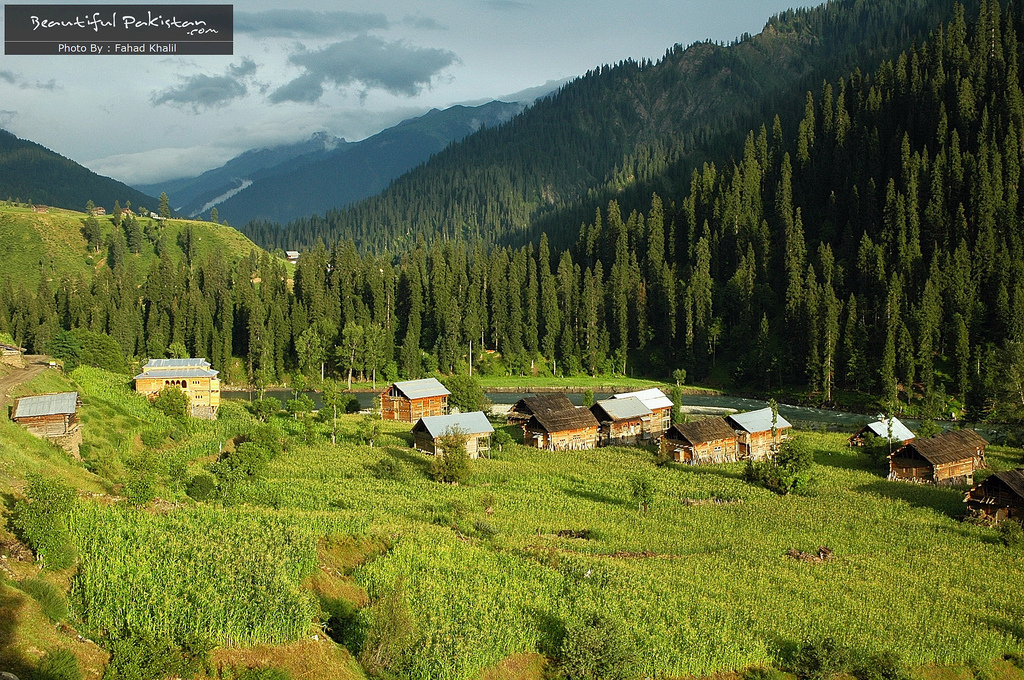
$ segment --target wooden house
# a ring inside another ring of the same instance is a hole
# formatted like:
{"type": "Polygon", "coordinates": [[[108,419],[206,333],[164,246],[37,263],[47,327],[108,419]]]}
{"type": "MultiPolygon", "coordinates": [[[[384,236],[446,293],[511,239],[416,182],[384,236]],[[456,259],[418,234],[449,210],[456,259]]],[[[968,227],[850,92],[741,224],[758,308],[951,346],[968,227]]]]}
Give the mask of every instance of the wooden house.
{"type": "Polygon", "coordinates": [[[19,367],[24,365],[23,360],[23,355],[26,349],[13,345],[4,343],[0,343],[0,364],[4,364],[19,367]]]}
{"type": "Polygon", "coordinates": [[[771,408],[766,407],[760,410],[729,415],[726,419],[735,432],[737,440],[737,451],[740,459],[749,458],[756,461],[771,457],[777,449],[780,443],[788,437],[788,431],[793,426],[780,415],[776,417],[774,427],[775,432],[773,437],[773,416],[771,408]]]}
{"type": "Polygon", "coordinates": [[[600,426],[590,409],[579,407],[572,408],[556,411],[547,411],[534,414],[524,426],[524,445],[549,450],[575,450],[596,448],[600,426]]]}
{"type": "Polygon", "coordinates": [[[142,372],[134,377],[136,391],[146,395],[152,400],[166,387],[175,386],[183,390],[189,398],[191,415],[198,418],[214,419],[220,404],[220,387],[217,370],[211,370],[211,364],[203,358],[187,358],[185,359],[152,359],[143,367],[142,372]]]}
{"type": "Polygon", "coordinates": [[[644,439],[656,440],[671,427],[671,415],[674,404],[659,388],[650,388],[650,389],[613,395],[612,399],[622,399],[637,398],[651,411],[651,415],[644,418],[644,439]]]}
{"type": "Polygon", "coordinates": [[[665,432],[659,443],[661,452],[676,461],[693,465],[715,463],[735,462],[739,460],[736,432],[723,417],[712,417],[692,422],[674,425],[665,432]]]}
{"type": "Polygon", "coordinates": [[[395,382],[381,393],[381,406],[382,418],[386,420],[394,420],[412,423],[423,417],[447,415],[449,391],[435,378],[395,382]]]}
{"type": "Polygon", "coordinates": [[[637,444],[644,438],[645,424],[645,419],[650,422],[652,411],[644,405],[642,401],[634,396],[629,398],[600,400],[589,409],[600,425],[599,436],[599,445],[626,445],[637,444]]]}
{"type": "Polygon", "coordinates": [[[100,206],[95,206],[91,213],[94,216],[102,216],[106,215],[106,211],[104,207],[100,206]]]}
{"type": "Polygon", "coordinates": [[[879,439],[888,440],[891,431],[892,437],[890,443],[895,446],[902,446],[915,438],[916,435],[897,418],[893,416],[888,420],[882,418],[866,425],[849,438],[850,446],[863,447],[869,432],[879,439]]]}
{"type": "Polygon", "coordinates": [[[77,391],[24,397],[16,400],[12,409],[11,420],[24,427],[31,433],[39,437],[61,437],[68,434],[78,427],[77,410],[81,403],[77,391]]]}
{"type": "Polygon", "coordinates": [[[996,521],[1001,521],[1008,518],[1014,518],[1020,521],[1024,520],[1024,469],[1019,468],[1013,470],[996,472],[974,487],[965,495],[965,502],[969,510],[974,511],[996,521]]]}
{"type": "Polygon", "coordinates": [[[34,212],[44,214],[49,213],[50,208],[48,206],[39,204],[41,205],[34,205],[33,208],[34,212]]]}
{"type": "Polygon", "coordinates": [[[890,471],[889,478],[893,480],[914,481],[946,485],[972,484],[974,471],[984,466],[984,450],[988,442],[972,430],[960,430],[940,434],[930,438],[916,439],[889,455],[890,471]]]}
{"type": "Polygon", "coordinates": [[[576,408],[564,393],[547,393],[523,398],[516,402],[507,413],[507,424],[524,426],[535,414],[557,411],[563,411],[576,408]]]}
{"type": "Polygon", "coordinates": [[[468,456],[474,459],[480,456],[489,454],[491,436],[494,430],[484,413],[478,411],[467,413],[421,417],[413,426],[414,448],[433,455],[444,455],[444,450],[436,446],[436,439],[460,431],[468,436],[466,447],[468,456]]]}

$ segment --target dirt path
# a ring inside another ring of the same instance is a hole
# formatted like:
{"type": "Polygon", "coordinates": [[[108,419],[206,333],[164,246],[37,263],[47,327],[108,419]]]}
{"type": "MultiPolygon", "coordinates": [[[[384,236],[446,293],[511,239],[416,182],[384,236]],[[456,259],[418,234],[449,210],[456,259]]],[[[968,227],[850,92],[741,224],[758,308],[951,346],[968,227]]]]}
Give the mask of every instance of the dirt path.
{"type": "Polygon", "coordinates": [[[35,377],[47,369],[50,357],[42,355],[27,355],[23,358],[29,363],[26,367],[21,369],[13,368],[9,374],[0,378],[0,405],[4,405],[8,403],[8,393],[15,387],[35,377]]]}

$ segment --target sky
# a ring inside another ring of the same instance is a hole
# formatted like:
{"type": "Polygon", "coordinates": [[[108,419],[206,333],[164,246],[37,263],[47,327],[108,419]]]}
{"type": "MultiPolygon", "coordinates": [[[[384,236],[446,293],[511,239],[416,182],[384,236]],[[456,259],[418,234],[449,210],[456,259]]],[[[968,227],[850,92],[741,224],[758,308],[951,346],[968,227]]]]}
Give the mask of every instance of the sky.
{"type": "Polygon", "coordinates": [[[434,108],[523,98],[523,93],[540,86],[552,87],[595,68],[630,58],[659,60],[671,46],[709,39],[728,43],[745,32],[758,33],[770,16],[795,5],[779,0],[387,0],[371,3],[348,0],[306,0],[300,3],[242,0],[234,4],[234,43],[232,56],[101,55],[0,56],[0,127],[49,148],[99,173],[135,185],[198,175],[247,150],[304,140],[321,130],[354,142],[434,108]]]}

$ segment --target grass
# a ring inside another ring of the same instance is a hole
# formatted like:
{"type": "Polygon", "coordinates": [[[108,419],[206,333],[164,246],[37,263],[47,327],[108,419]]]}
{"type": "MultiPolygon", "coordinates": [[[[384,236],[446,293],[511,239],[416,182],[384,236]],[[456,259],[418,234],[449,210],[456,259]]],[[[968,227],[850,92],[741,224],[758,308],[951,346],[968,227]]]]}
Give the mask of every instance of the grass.
{"type": "MultiPolygon", "coordinates": [[[[439,485],[428,478],[429,457],[409,449],[408,424],[388,422],[373,449],[357,442],[358,416],[343,416],[340,443],[332,447],[321,424],[317,443],[299,443],[300,422],[282,419],[279,424],[292,435],[284,453],[270,463],[266,477],[240,485],[229,506],[191,503],[174,481],[204,469],[228,436],[253,425],[238,405],[226,407],[217,423],[198,422],[151,453],[136,435],[143,429],[173,425],[129,393],[124,380],[95,369],[78,369],[73,383],[81,390],[93,461],[109,460],[128,475],[139,456],[157,477],[164,505],[140,509],[109,502],[81,502],[72,527],[82,558],[69,590],[73,616],[87,632],[135,625],[166,633],[193,632],[231,646],[214,656],[222,667],[276,667],[272,649],[294,657],[285,669],[304,678],[302,653],[322,658],[335,677],[360,677],[358,647],[346,654],[323,637],[317,598],[344,599],[360,610],[357,620],[367,634],[386,628],[388,612],[406,612],[403,650],[391,668],[399,677],[457,679],[539,677],[565,626],[595,608],[621,621],[641,652],[637,676],[669,677],[702,676],[776,664],[801,640],[833,637],[863,652],[895,651],[906,666],[956,668],[1024,651],[1024,555],[1001,546],[994,530],[961,522],[963,490],[889,482],[865,455],[844,445],[846,434],[804,433],[815,449],[814,481],[803,495],[781,497],[743,481],[743,465],[654,467],[650,450],[628,447],[553,453],[513,445],[473,464],[474,475],[460,486],[439,485]],[[642,470],[656,482],[656,495],[650,511],[641,515],[630,497],[628,477],[642,470]],[[824,544],[836,559],[813,565],[786,556],[790,548],[813,553],[824,544]],[[381,458],[393,459],[402,472],[395,481],[373,474],[381,458]],[[731,499],[729,504],[691,504],[689,499],[731,499]]],[[[19,473],[6,444],[23,441],[0,418],[0,472],[13,479],[19,473]]],[[[28,449],[15,460],[63,475],[83,472],[28,449]]],[[[994,470],[1020,465],[1020,450],[991,446],[987,457],[994,470]]],[[[935,671],[914,671],[923,680],[939,680],[935,671]]]]}

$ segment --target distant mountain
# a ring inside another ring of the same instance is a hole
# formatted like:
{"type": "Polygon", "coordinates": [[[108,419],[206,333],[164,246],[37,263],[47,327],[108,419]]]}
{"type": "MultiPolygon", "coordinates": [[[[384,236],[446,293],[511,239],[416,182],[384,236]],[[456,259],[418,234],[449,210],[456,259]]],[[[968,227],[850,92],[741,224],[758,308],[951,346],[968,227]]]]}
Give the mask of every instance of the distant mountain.
{"type": "Polygon", "coordinates": [[[284,172],[307,163],[315,161],[348,144],[344,139],[336,137],[326,132],[317,132],[309,139],[298,143],[247,151],[220,166],[193,178],[183,178],[146,185],[136,186],[139,190],[149,194],[158,195],[162,192],[167,192],[173,209],[185,215],[194,216],[204,213],[230,196],[250,186],[256,180],[284,172]]]}
{"type": "Polygon", "coordinates": [[[0,200],[11,199],[82,211],[89,200],[110,210],[116,200],[123,205],[129,200],[136,207],[158,208],[158,200],[136,189],[110,178],[99,175],[71,160],[36,143],[22,139],[0,128],[0,200]]]}
{"type": "Polygon", "coordinates": [[[154,193],[167,192],[175,209],[188,216],[207,216],[211,208],[217,207],[219,219],[238,225],[253,220],[287,221],[325,212],[376,194],[386,188],[392,180],[427,160],[452,142],[460,140],[483,127],[493,127],[506,122],[525,108],[525,103],[493,101],[479,106],[455,106],[442,110],[435,109],[422,116],[407,120],[359,142],[350,143],[321,131],[302,143],[246,152],[220,167],[193,178],[138,187],[154,193]]]}

